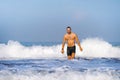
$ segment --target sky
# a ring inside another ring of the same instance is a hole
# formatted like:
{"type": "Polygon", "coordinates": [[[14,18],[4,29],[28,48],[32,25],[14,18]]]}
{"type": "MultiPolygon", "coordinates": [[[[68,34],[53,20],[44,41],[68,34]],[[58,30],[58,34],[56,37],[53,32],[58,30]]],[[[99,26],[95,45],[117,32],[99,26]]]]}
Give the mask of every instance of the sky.
{"type": "Polygon", "coordinates": [[[73,32],[77,34],[80,40],[80,41],[85,39],[88,38],[93,38],[97,37],[110,42],[120,42],[120,0],[0,0],[0,42],[6,42],[10,40],[13,40],[23,42],[44,42],[48,41],[49,42],[53,42],[62,41],[63,36],[66,32],[66,28],[67,26],[71,26],[73,32]]]}

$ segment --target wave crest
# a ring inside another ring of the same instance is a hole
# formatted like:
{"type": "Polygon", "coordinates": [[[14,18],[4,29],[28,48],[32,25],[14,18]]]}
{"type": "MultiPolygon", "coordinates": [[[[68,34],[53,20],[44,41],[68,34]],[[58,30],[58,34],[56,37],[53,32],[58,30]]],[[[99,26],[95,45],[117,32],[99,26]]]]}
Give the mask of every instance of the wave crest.
{"type": "MultiPolygon", "coordinates": [[[[15,58],[61,58],[66,57],[66,48],[65,50],[65,54],[62,55],[60,52],[61,48],[61,44],[57,45],[49,46],[40,46],[42,45],[34,46],[25,46],[21,44],[17,41],[13,41],[11,40],[6,44],[0,44],[0,58],[12,58],[10,57],[15,58]]],[[[88,38],[84,40],[83,40],[81,44],[83,48],[83,52],[79,52],[81,51],[79,49],[77,45],[76,49],[76,57],[107,57],[120,58],[120,49],[119,47],[115,47],[110,44],[107,42],[101,39],[97,38],[88,38]]],[[[65,44],[65,48],[67,47],[65,44]]]]}

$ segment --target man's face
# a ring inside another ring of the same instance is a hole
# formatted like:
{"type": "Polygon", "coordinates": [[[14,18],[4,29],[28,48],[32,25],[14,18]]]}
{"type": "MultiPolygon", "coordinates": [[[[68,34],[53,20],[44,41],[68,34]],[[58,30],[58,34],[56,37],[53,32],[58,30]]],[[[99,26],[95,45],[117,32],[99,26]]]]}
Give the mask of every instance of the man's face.
{"type": "Polygon", "coordinates": [[[67,33],[70,34],[71,33],[71,29],[69,28],[67,28],[67,33]]]}

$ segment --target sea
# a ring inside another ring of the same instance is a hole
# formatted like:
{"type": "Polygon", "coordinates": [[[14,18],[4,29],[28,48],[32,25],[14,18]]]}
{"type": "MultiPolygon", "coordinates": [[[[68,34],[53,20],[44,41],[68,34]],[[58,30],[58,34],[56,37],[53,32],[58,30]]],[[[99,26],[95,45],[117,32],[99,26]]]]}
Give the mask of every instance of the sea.
{"type": "Polygon", "coordinates": [[[66,51],[67,45],[65,45],[65,49],[64,47],[65,53],[63,54],[61,54],[61,42],[21,42],[10,40],[7,42],[0,42],[0,80],[120,80],[120,42],[108,42],[102,39],[96,38],[87,38],[81,41],[81,45],[83,49],[83,51],[81,52],[76,43],[76,55],[75,59],[71,60],[68,60],[67,58],[66,51]]]}

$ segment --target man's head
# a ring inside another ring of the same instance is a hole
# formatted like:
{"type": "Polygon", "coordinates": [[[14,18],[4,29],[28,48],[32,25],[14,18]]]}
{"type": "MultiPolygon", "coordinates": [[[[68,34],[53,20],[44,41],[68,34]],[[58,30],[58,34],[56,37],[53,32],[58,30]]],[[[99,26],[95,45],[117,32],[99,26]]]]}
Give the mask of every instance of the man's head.
{"type": "Polygon", "coordinates": [[[71,27],[69,25],[66,29],[67,33],[70,34],[71,32],[71,27]]]}

